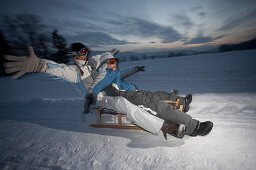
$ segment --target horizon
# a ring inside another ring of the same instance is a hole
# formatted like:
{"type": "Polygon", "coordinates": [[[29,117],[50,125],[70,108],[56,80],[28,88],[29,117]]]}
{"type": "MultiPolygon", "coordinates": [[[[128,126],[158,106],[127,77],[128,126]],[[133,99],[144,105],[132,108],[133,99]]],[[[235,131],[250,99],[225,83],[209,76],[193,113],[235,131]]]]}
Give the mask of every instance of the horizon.
{"type": "MultiPolygon", "coordinates": [[[[14,16],[27,13],[40,16],[43,20],[42,23],[48,26],[48,29],[52,31],[56,28],[65,38],[70,45],[73,42],[82,42],[95,51],[106,51],[117,47],[121,52],[130,51],[138,52],[147,51],[189,50],[198,50],[203,51],[218,47],[223,44],[235,44],[255,38],[256,34],[256,22],[254,18],[256,17],[256,2],[249,0],[242,1],[238,0],[220,0],[214,1],[206,0],[187,1],[183,0],[179,1],[163,1],[143,0],[138,2],[134,0],[128,2],[111,0],[107,1],[100,0],[92,1],[85,0],[73,1],[47,0],[43,1],[15,0],[5,0],[0,2],[1,5],[0,16],[14,16]]],[[[3,26],[1,31],[6,32],[3,26]]]]}

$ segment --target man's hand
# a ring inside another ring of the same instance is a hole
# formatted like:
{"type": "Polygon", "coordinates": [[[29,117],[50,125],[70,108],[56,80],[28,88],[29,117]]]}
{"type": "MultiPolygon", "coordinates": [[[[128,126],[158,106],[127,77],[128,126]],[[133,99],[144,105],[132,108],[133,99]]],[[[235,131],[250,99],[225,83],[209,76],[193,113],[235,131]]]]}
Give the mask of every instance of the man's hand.
{"type": "Polygon", "coordinates": [[[35,54],[32,47],[28,47],[29,55],[29,57],[26,56],[20,57],[10,55],[6,55],[4,56],[6,60],[7,60],[11,61],[9,62],[4,63],[5,71],[7,73],[12,73],[17,72],[16,74],[12,76],[15,80],[16,79],[27,73],[36,72],[41,72],[45,70],[46,68],[45,60],[41,59],[38,58],[35,54]]]}
{"type": "Polygon", "coordinates": [[[115,48],[111,50],[111,54],[114,55],[118,52],[119,52],[119,50],[115,48]]]}
{"type": "Polygon", "coordinates": [[[90,94],[86,95],[84,106],[84,111],[85,113],[89,113],[90,109],[90,105],[92,105],[96,104],[96,98],[93,94],[90,94]]]}
{"type": "Polygon", "coordinates": [[[145,71],[145,68],[144,70],[145,66],[138,66],[136,67],[137,71],[145,71]]]}

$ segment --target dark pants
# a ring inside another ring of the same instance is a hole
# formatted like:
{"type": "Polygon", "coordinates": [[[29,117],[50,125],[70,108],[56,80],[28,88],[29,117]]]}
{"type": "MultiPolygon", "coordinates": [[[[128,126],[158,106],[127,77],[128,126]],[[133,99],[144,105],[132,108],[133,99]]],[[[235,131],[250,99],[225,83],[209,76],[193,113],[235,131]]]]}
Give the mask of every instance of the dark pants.
{"type": "Polygon", "coordinates": [[[108,86],[106,89],[109,94],[113,96],[121,96],[125,98],[132,103],[136,105],[142,105],[147,108],[149,108],[157,113],[157,115],[156,116],[165,120],[171,121],[173,123],[183,124],[186,125],[186,134],[192,134],[197,125],[198,121],[194,119],[189,115],[179,110],[174,109],[174,107],[170,104],[164,102],[163,100],[175,100],[180,97],[181,102],[184,102],[184,98],[164,92],[158,91],[159,92],[141,91],[120,91],[113,87],[108,86]]]}

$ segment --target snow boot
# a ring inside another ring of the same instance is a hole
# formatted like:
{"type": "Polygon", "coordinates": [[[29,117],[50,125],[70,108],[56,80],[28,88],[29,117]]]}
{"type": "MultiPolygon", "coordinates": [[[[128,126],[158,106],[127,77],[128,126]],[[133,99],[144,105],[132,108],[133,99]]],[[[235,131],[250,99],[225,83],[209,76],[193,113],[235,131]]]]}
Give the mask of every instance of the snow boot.
{"type": "Polygon", "coordinates": [[[188,112],[188,111],[190,107],[189,105],[191,104],[192,100],[192,96],[193,95],[189,94],[187,95],[186,95],[185,99],[184,97],[185,103],[183,108],[183,112],[188,112]]]}
{"type": "Polygon", "coordinates": [[[198,135],[200,136],[204,136],[208,134],[212,129],[213,127],[213,123],[209,121],[205,121],[207,122],[198,122],[198,124],[196,128],[192,134],[189,135],[194,137],[198,135]]]}
{"type": "Polygon", "coordinates": [[[178,138],[183,138],[185,133],[185,125],[181,124],[176,124],[172,123],[169,121],[164,121],[163,125],[161,129],[166,140],[167,140],[167,133],[178,138]]]}

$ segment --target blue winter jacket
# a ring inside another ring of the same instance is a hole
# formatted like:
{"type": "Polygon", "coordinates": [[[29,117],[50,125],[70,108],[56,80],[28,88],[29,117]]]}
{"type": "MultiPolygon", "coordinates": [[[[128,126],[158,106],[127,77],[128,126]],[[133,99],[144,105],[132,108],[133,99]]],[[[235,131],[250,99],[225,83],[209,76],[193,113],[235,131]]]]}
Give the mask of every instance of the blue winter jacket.
{"type": "Polygon", "coordinates": [[[136,90],[136,88],[133,84],[125,82],[122,79],[133,73],[137,72],[137,67],[132,67],[121,70],[113,71],[112,69],[108,69],[108,68],[103,72],[102,72],[96,77],[94,82],[90,88],[89,87],[89,92],[94,94],[96,96],[107,86],[109,85],[116,84],[118,89],[121,90],[125,91],[136,90]]]}

